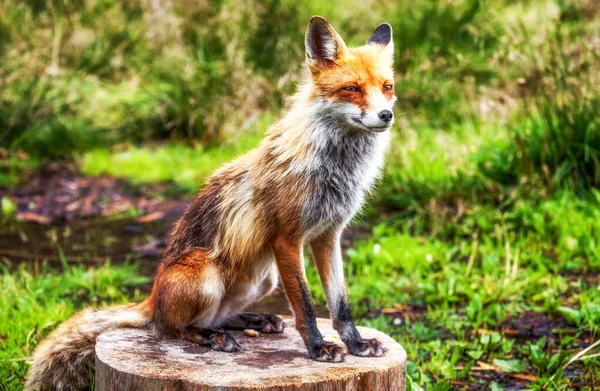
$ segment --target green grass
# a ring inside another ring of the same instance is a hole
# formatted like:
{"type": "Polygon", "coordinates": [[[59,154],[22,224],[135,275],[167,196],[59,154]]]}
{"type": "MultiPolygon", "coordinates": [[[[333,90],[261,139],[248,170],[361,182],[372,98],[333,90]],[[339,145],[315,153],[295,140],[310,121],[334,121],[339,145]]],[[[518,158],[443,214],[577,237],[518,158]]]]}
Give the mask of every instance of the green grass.
{"type": "Polygon", "coordinates": [[[258,122],[257,130],[245,131],[233,141],[219,147],[204,147],[200,145],[193,146],[177,143],[163,145],[129,146],[122,147],[123,150],[112,151],[105,149],[96,149],[81,155],[78,159],[82,172],[88,175],[110,175],[129,179],[134,183],[144,183],[170,180],[190,194],[197,192],[203,185],[212,172],[224,163],[246,152],[257,145],[267,124],[273,120],[271,115],[265,115],[258,122]]]}
{"type": "Polygon", "coordinates": [[[0,17],[0,146],[14,150],[22,149],[43,159],[68,157],[91,149],[123,143],[151,140],[191,140],[210,145],[238,132],[266,111],[279,110],[298,81],[304,58],[303,37],[307,22],[312,15],[326,15],[351,46],[364,43],[374,27],[385,20],[394,25],[399,112],[405,112],[410,122],[443,128],[479,119],[481,101],[502,107],[504,103],[497,97],[512,96],[515,79],[534,72],[533,63],[523,60],[530,49],[526,43],[537,46],[552,39],[546,28],[538,29],[534,26],[553,26],[557,19],[576,36],[593,37],[596,18],[575,18],[591,8],[573,1],[538,0],[534,1],[426,0],[380,4],[370,1],[333,2],[274,0],[250,1],[242,7],[231,1],[218,1],[187,6],[163,4],[160,9],[153,9],[143,2],[123,3],[115,0],[96,2],[18,2],[14,0],[0,0],[0,7],[6,10],[0,17]]]}
{"type": "MultiPolygon", "coordinates": [[[[599,358],[591,358],[571,364],[568,369],[578,369],[565,376],[561,368],[571,357],[582,349],[581,340],[591,343],[600,333],[600,290],[594,276],[599,269],[597,249],[599,226],[598,206],[565,197],[535,206],[525,203],[517,215],[528,215],[521,220],[509,215],[500,216],[492,209],[482,214],[491,220],[486,224],[479,222],[479,230],[490,224],[496,228],[459,241],[444,240],[412,234],[402,226],[378,225],[367,239],[357,240],[346,254],[346,275],[352,309],[359,323],[379,328],[393,336],[406,348],[410,362],[409,385],[415,390],[423,387],[439,389],[453,382],[475,381],[469,369],[481,362],[503,368],[507,371],[532,377],[530,389],[568,389],[570,385],[598,375],[599,358]],[[562,339],[529,338],[524,341],[505,334],[503,323],[506,319],[531,312],[540,313],[548,317],[564,319],[566,328],[552,331],[562,339]],[[424,311],[404,311],[396,321],[389,317],[366,318],[368,312],[397,304],[409,305],[424,311]],[[530,221],[528,228],[514,221],[530,221]]],[[[139,276],[134,267],[105,265],[100,267],[68,266],[61,274],[44,266],[37,270],[23,265],[16,270],[3,269],[0,299],[0,339],[0,375],[5,381],[5,389],[18,389],[26,372],[25,359],[36,345],[48,332],[78,309],[89,305],[100,306],[141,298],[132,289],[148,282],[147,278],[139,276]]],[[[320,305],[325,302],[315,269],[309,266],[308,276],[315,299],[320,305]]],[[[469,219],[458,225],[466,232],[471,231],[469,219]]],[[[482,382],[481,387],[492,387],[492,382],[482,382]]]]}
{"type": "MultiPolygon", "coordinates": [[[[572,342],[577,338],[587,336],[587,345],[597,340],[600,329],[600,290],[594,277],[600,268],[597,251],[597,205],[580,204],[568,198],[550,201],[539,206],[524,204],[519,206],[519,210],[502,215],[492,209],[472,217],[477,220],[490,219],[484,223],[480,221],[473,227],[468,217],[459,224],[465,238],[454,241],[444,241],[431,237],[415,236],[404,226],[393,227],[382,225],[374,228],[372,238],[357,243],[347,252],[345,269],[352,308],[363,324],[375,326],[388,332],[404,346],[415,366],[410,378],[414,386],[441,387],[448,382],[475,382],[468,368],[481,366],[478,361],[497,366],[512,364],[516,366],[515,373],[534,377],[529,389],[569,389],[572,384],[598,377],[599,358],[591,358],[570,366],[579,368],[579,375],[564,376],[561,367],[583,347],[572,342]],[[547,317],[565,319],[569,330],[554,329],[553,333],[561,336],[561,341],[532,338],[525,340],[504,334],[503,322],[532,312],[543,314],[547,317]],[[365,314],[382,307],[392,307],[396,304],[411,305],[424,309],[422,313],[401,312],[398,324],[388,318],[364,319],[365,314]],[[526,218],[519,221],[530,221],[531,227],[518,223],[517,216],[526,218]],[[487,226],[491,227],[490,232],[480,232],[487,226]]],[[[310,269],[308,274],[315,297],[323,303],[324,297],[318,285],[316,270],[310,269]]],[[[479,380],[480,388],[491,387],[491,383],[479,380]]]]}
{"type": "Polygon", "coordinates": [[[84,266],[69,266],[64,262],[64,269],[60,271],[50,269],[44,264],[33,268],[22,265],[16,270],[2,268],[0,279],[2,289],[0,293],[0,372],[0,390],[20,390],[27,370],[26,361],[35,347],[52,329],[79,309],[91,306],[104,306],[114,303],[119,303],[140,297],[136,288],[148,283],[149,279],[138,274],[135,267],[130,265],[120,266],[113,266],[109,264],[94,268],[88,268],[84,266]]]}
{"type": "Polygon", "coordinates": [[[537,175],[545,182],[548,194],[565,187],[582,194],[588,189],[600,187],[600,93],[600,77],[589,67],[594,67],[600,57],[600,52],[585,51],[574,59],[565,41],[570,37],[560,28],[554,33],[556,38],[546,49],[549,53],[549,61],[539,61],[543,54],[538,52],[532,60],[536,63],[536,78],[533,90],[534,96],[531,103],[524,108],[526,120],[513,125],[515,139],[512,151],[519,166],[513,170],[529,177],[537,175]]]}

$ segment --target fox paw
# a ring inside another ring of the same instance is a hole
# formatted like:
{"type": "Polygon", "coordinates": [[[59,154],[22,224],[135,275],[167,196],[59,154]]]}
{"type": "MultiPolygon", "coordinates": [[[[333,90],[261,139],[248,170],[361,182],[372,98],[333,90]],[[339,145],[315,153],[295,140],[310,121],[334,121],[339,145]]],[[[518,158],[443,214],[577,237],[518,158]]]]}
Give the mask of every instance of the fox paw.
{"type": "Polygon", "coordinates": [[[317,361],[328,362],[343,362],[345,358],[346,354],[344,352],[343,348],[336,345],[323,345],[315,348],[310,354],[313,359],[317,361]]]}
{"type": "Polygon", "coordinates": [[[282,333],[287,324],[280,318],[274,315],[268,314],[258,314],[264,316],[264,323],[262,329],[259,330],[264,333],[282,333]]]}
{"type": "Polygon", "coordinates": [[[231,352],[236,352],[242,349],[237,341],[230,335],[224,332],[219,332],[214,334],[210,338],[210,343],[211,349],[218,351],[231,352]]]}
{"type": "Polygon", "coordinates": [[[382,355],[389,350],[383,346],[377,339],[363,339],[358,341],[349,343],[347,345],[350,354],[358,356],[367,357],[378,357],[382,355]]]}
{"type": "Polygon", "coordinates": [[[274,315],[266,313],[254,314],[256,313],[245,313],[238,315],[241,320],[242,319],[245,324],[246,328],[248,328],[259,331],[263,333],[282,333],[287,324],[280,318],[274,315]]]}

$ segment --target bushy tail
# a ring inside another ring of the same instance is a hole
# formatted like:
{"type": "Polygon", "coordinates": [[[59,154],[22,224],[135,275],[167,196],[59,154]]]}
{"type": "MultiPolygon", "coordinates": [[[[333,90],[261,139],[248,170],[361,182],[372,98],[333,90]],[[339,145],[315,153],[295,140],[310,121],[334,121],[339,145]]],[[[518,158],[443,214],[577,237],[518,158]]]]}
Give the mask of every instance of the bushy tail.
{"type": "Polygon", "coordinates": [[[146,326],[149,322],[144,303],[140,303],[106,308],[107,309],[86,309],[76,314],[53,331],[35,350],[33,354],[33,362],[26,379],[25,390],[66,390],[70,391],[88,389],[93,374],[95,345],[97,336],[106,330],[125,327],[141,328],[146,326]]]}

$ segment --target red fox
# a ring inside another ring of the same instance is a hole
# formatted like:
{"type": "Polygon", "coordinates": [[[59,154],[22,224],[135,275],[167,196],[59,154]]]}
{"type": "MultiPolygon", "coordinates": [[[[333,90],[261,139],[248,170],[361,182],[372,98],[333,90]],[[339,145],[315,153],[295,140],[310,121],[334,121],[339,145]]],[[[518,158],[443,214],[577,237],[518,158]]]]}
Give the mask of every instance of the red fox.
{"type": "Polygon", "coordinates": [[[361,356],[382,356],[387,350],[379,341],[361,337],[352,319],[345,288],[340,241],[342,230],[360,208],[380,172],[389,142],[395,104],[392,30],[389,24],[380,24],[364,46],[349,49],[340,36],[324,18],[316,16],[310,20],[305,37],[307,74],[283,118],[269,129],[262,143],[254,150],[217,170],[174,227],[164,258],[158,266],[150,296],[141,303],[102,309],[83,310],[61,325],[35,350],[26,383],[27,390],[78,390],[88,387],[93,367],[95,338],[105,330],[124,327],[148,328],[160,336],[181,338],[222,351],[233,352],[240,350],[240,344],[225,330],[253,328],[268,333],[282,333],[285,323],[275,315],[243,313],[244,308],[271,292],[281,280],[295,318],[295,326],[305,342],[310,357],[317,361],[340,362],[346,357],[341,346],[326,344],[318,328],[303,265],[303,246],[310,245],[326,296],[333,324],[350,354],[361,356]]]}

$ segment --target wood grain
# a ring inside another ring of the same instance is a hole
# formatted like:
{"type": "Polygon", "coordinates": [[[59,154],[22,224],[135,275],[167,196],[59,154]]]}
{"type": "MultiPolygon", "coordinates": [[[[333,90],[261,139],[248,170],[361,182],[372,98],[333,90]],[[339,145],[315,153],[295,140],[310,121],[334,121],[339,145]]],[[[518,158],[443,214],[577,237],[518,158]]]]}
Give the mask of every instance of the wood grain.
{"type": "MultiPolygon", "coordinates": [[[[95,390],[100,391],[154,390],[235,391],[350,391],[405,391],[405,377],[406,353],[400,345],[387,335],[374,329],[358,327],[364,338],[378,338],[390,350],[385,356],[376,358],[347,356],[345,362],[332,364],[313,361],[308,356],[304,344],[297,331],[292,327],[293,320],[287,318],[288,327],[283,334],[262,334],[257,338],[248,337],[241,332],[231,332],[242,346],[242,351],[237,353],[216,352],[193,343],[181,340],[158,340],[149,331],[137,329],[120,329],[107,332],[98,336],[96,348],[96,368],[95,390]]],[[[328,319],[318,319],[318,327],[325,336],[335,334],[328,319]]]]}

